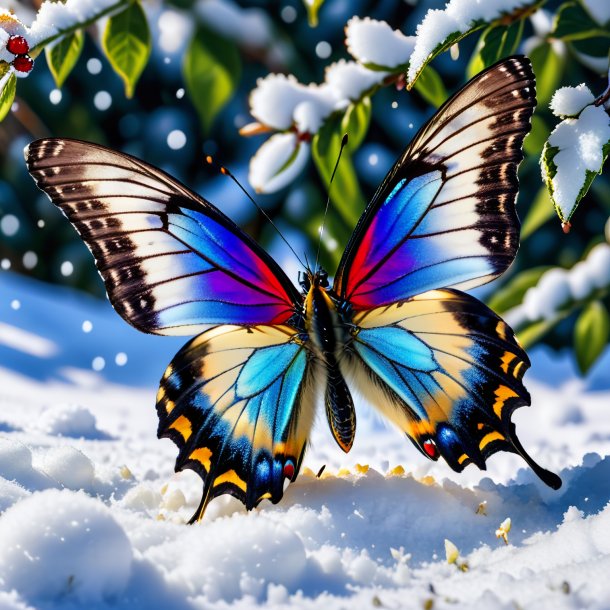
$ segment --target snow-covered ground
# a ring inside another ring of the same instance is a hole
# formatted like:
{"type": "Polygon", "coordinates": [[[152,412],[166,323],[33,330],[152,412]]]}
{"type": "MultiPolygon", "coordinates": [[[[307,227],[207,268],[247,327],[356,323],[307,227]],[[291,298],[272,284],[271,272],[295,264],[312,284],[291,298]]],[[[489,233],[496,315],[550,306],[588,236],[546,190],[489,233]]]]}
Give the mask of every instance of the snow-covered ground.
{"type": "Polygon", "coordinates": [[[542,609],[610,608],[610,358],[607,353],[585,381],[577,377],[570,359],[535,350],[527,381],[534,407],[518,411],[514,417],[523,446],[545,467],[560,473],[565,484],[557,493],[543,486],[516,455],[500,454],[491,458],[486,474],[470,467],[459,476],[442,463],[428,462],[402,437],[362,404],[355,445],[347,457],[336,447],[323,420],[316,426],[303,473],[278,506],[265,503],[249,514],[231,497],[213,501],[202,524],[184,525],[198,504],[201,483],[193,473],[173,474],[176,449],[169,440],[157,441],[154,404],[158,377],[183,341],[142,335],[131,329],[105,303],[5,273],[0,274],[0,512],[0,610],[75,608],[185,609],[234,608],[419,608],[542,609]],[[460,557],[455,564],[446,563],[445,538],[457,545],[460,557]],[[507,546],[495,533],[508,516],[512,523],[507,546]],[[320,479],[314,475],[324,463],[327,467],[320,479]]]}

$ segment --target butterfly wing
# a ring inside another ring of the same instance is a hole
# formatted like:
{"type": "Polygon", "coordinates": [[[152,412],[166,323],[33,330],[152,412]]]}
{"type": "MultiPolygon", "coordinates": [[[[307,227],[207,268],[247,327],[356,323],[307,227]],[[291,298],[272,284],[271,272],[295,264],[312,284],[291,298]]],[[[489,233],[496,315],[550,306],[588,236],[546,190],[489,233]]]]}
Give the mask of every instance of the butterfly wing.
{"type": "Polygon", "coordinates": [[[485,470],[485,460],[494,453],[501,450],[519,453],[545,483],[556,489],[562,485],[560,479],[535,463],[519,443],[511,417],[515,408],[530,404],[530,397],[521,380],[530,363],[507,324],[477,299],[457,290],[446,289],[426,292],[406,301],[355,313],[353,320],[355,329],[343,363],[345,373],[370,401],[403,431],[424,454],[433,459],[441,455],[454,470],[460,471],[471,462],[485,470]]]}
{"type": "Polygon", "coordinates": [[[275,261],[218,209],[160,170],[130,156],[94,144],[64,139],[47,139],[34,142],[26,148],[25,155],[28,168],[37,184],[66,215],[92,252],[113,306],[124,319],[140,330],[155,334],[193,335],[212,324],[281,324],[291,317],[301,296],[275,261]]]}
{"type": "Polygon", "coordinates": [[[399,301],[432,289],[452,286],[467,289],[491,280],[506,270],[515,257],[519,240],[519,224],[514,205],[518,190],[517,167],[522,158],[521,145],[530,127],[530,120],[535,104],[535,81],[529,60],[523,57],[514,57],[500,62],[477,76],[442,106],[436,114],[419,132],[387,176],[363,214],[340,263],[335,279],[334,292],[356,310],[366,309],[399,301]]]}
{"type": "Polygon", "coordinates": [[[201,505],[192,520],[200,519],[209,500],[226,492],[235,496],[250,509],[266,498],[275,503],[282,498],[285,480],[294,481],[298,473],[313,420],[314,393],[309,386],[312,382],[313,372],[307,352],[296,330],[286,325],[242,327],[224,325],[208,330],[192,340],[176,355],[163,376],[157,398],[157,411],[160,418],[158,437],[169,437],[179,446],[179,452],[175,468],[177,472],[190,467],[204,479],[204,489],[201,505]]]}

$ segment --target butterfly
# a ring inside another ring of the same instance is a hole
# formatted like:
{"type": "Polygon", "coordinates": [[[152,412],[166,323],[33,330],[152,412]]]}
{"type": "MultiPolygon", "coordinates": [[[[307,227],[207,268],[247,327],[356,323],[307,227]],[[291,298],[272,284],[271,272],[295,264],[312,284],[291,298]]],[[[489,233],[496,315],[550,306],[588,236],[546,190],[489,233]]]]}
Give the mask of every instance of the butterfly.
{"type": "Polygon", "coordinates": [[[66,139],[42,139],[25,149],[26,164],[35,181],[68,218],[92,252],[114,308],[129,324],[146,333],[195,336],[176,354],[163,375],[157,396],[158,436],[173,439],[179,450],[174,470],[193,469],[203,480],[202,500],[191,521],[201,519],[209,500],[227,492],[251,509],[264,499],[277,503],[299,472],[314,419],[318,392],[323,393],[326,415],[334,438],[344,452],[351,450],[357,422],[350,387],[356,388],[410,439],[423,455],[435,461],[442,456],[455,472],[472,463],[484,470],[489,456],[500,450],[518,453],[547,486],[560,488],[561,479],[537,464],[520,444],[511,417],[516,408],[531,403],[521,379],[531,363],[509,326],[483,303],[463,291],[495,279],[511,265],[519,246],[519,223],[515,208],[522,141],[528,132],[535,103],[535,79],[528,58],[515,55],[481,72],[446,102],[419,131],[382,182],[358,222],[330,286],[329,275],[322,268],[306,269],[297,289],[270,255],[213,205],[159,169],[130,156],[95,144],[66,139]]]}

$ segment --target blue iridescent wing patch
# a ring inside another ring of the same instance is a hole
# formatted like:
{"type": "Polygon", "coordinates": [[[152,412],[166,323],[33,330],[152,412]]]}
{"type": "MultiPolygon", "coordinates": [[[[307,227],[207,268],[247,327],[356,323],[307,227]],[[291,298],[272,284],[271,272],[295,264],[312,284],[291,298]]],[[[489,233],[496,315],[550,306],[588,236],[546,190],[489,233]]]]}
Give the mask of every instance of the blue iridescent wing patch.
{"type": "Polygon", "coordinates": [[[113,306],[126,321],[144,332],[169,335],[194,335],[213,324],[280,324],[288,320],[301,300],[301,295],[274,260],[246,234],[215,207],[160,170],[130,156],[95,144],[65,139],[46,139],[31,143],[25,150],[26,163],[37,184],[65,214],[92,252],[113,306]]]}
{"type": "Polygon", "coordinates": [[[334,284],[335,293],[357,310],[386,305],[438,288],[451,287],[467,289],[491,280],[504,272],[514,259],[519,243],[519,224],[514,205],[518,191],[517,168],[522,158],[522,142],[530,127],[530,121],[535,105],[535,80],[529,60],[523,57],[515,57],[503,61],[477,76],[442,106],[416,136],[384,180],[359,222],[339,265],[334,284]]]}
{"type": "Polygon", "coordinates": [[[204,490],[201,504],[192,520],[200,519],[208,502],[219,494],[228,493],[238,498],[250,509],[264,499],[270,499],[274,504],[282,498],[285,482],[296,480],[313,420],[315,397],[310,385],[312,373],[307,352],[293,328],[279,325],[250,327],[220,326],[203,333],[187,344],[175,357],[162,378],[157,398],[157,410],[159,417],[159,437],[170,437],[179,447],[175,470],[194,469],[204,479],[204,490]]]}
{"type": "Polygon", "coordinates": [[[454,470],[460,471],[471,462],[485,470],[485,460],[494,453],[501,450],[520,454],[543,481],[553,488],[561,487],[560,479],[534,462],[519,443],[511,417],[516,408],[530,404],[530,397],[521,380],[530,363],[511,330],[498,316],[475,298],[456,290],[447,289],[428,292],[403,302],[355,313],[353,320],[356,329],[342,365],[345,374],[354,381],[364,395],[401,429],[426,456],[432,459],[442,456],[454,470]]]}

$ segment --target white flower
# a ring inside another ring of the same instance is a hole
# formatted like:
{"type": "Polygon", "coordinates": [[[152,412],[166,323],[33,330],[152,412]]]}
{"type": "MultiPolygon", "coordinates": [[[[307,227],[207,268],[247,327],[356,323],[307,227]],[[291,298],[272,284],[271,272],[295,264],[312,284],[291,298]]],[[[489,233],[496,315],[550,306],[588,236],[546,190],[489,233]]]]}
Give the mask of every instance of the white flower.
{"type": "Polygon", "coordinates": [[[380,66],[393,68],[407,63],[414,47],[415,37],[407,37],[397,30],[392,29],[387,22],[364,18],[354,17],[348,21],[346,28],[346,45],[351,55],[363,64],[374,64],[380,66]]]}
{"type": "Polygon", "coordinates": [[[304,168],[309,156],[309,144],[299,141],[297,134],[293,133],[282,133],[274,135],[265,142],[251,159],[249,169],[249,181],[256,191],[262,193],[271,193],[279,190],[290,183],[304,168]]]}
{"type": "Polygon", "coordinates": [[[575,87],[562,87],[555,92],[550,103],[550,108],[556,116],[561,117],[575,116],[586,106],[592,104],[595,98],[587,86],[583,83],[575,87]]]}

